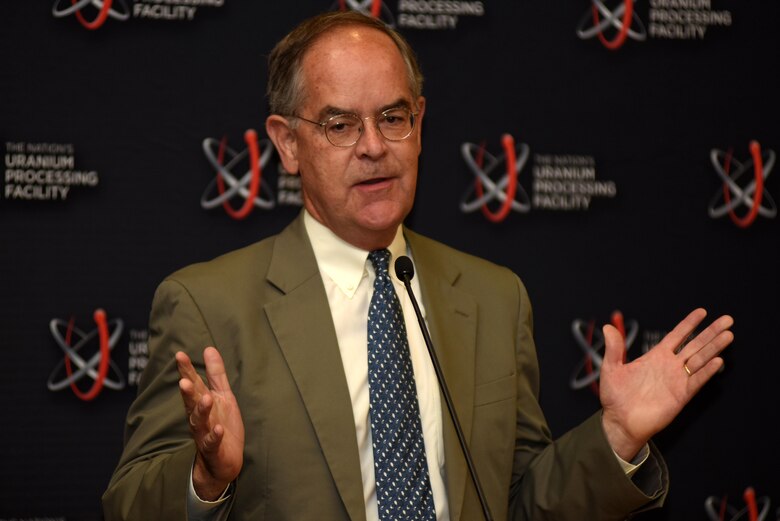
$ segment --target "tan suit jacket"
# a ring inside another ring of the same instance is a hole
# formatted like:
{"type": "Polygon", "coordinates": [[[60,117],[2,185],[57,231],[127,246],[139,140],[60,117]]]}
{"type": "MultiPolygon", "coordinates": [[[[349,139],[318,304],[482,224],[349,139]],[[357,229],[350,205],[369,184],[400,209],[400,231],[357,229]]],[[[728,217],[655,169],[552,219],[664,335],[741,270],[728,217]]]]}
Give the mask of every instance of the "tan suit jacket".
{"type": "MultiPolygon", "coordinates": [[[[280,234],[208,262],[190,266],[168,277],[157,289],[150,318],[150,358],[127,418],[125,449],[103,499],[106,520],[186,520],[187,483],[195,452],[178,389],[174,351],[186,350],[202,372],[202,348],[211,345],[219,347],[246,426],[245,464],[235,486],[230,519],[260,521],[346,520],[365,521],[362,480],[350,397],[323,282],[300,216],[280,234]]],[[[530,303],[522,283],[511,271],[404,230],[414,258],[432,338],[494,520],[619,520],[638,508],[660,504],[668,484],[664,462],[654,454],[632,482],[625,476],[602,433],[599,413],[553,443],[537,399],[539,389],[537,359],[532,335],[530,303]]],[[[443,411],[447,493],[452,521],[477,521],[483,515],[447,410],[443,411]]]]}

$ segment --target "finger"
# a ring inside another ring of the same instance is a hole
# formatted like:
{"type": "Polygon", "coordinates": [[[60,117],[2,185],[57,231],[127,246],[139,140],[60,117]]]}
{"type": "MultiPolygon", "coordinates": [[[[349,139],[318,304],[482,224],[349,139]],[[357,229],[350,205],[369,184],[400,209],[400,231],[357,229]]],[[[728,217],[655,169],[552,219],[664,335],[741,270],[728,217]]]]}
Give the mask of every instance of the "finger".
{"type": "Polygon", "coordinates": [[[734,336],[730,330],[722,331],[702,348],[686,359],[685,364],[692,373],[696,373],[704,366],[720,354],[726,347],[732,343],[734,336]]]}
{"type": "Polygon", "coordinates": [[[605,342],[604,365],[621,365],[624,363],[625,341],[622,335],[618,329],[611,325],[607,324],[602,329],[604,336],[605,342]]]}
{"type": "Polygon", "coordinates": [[[200,394],[196,392],[195,387],[192,381],[186,378],[181,378],[179,381],[179,389],[184,403],[185,411],[188,417],[192,412],[196,406],[200,398],[200,394]]]}
{"type": "Polygon", "coordinates": [[[706,311],[702,308],[698,308],[693,311],[685,318],[669,333],[665,336],[662,342],[668,343],[667,347],[677,352],[685,341],[702,321],[706,316],[706,311]]]}
{"type": "MultiPolygon", "coordinates": [[[[714,339],[730,328],[733,324],[733,318],[727,315],[720,317],[711,324],[683,347],[679,354],[684,358],[690,358],[702,349],[707,347],[714,339]]],[[[724,344],[721,349],[725,347],[724,344]]]]}
{"type": "Polygon", "coordinates": [[[723,367],[723,359],[719,357],[711,359],[703,366],[694,372],[693,370],[689,380],[689,387],[693,395],[696,393],[723,367]]]}
{"type": "Polygon", "coordinates": [[[204,392],[208,391],[196,371],[189,356],[182,351],[178,351],[175,355],[178,370],[180,375],[179,386],[184,403],[186,413],[189,416],[204,392]]]}
{"type": "Polygon", "coordinates": [[[201,380],[189,356],[184,351],[179,351],[175,353],[175,358],[180,376],[189,380],[195,383],[201,380]]]}
{"type": "Polygon", "coordinates": [[[211,429],[210,420],[210,415],[213,404],[213,397],[209,394],[205,394],[200,399],[189,415],[188,419],[191,430],[196,441],[200,440],[208,434],[211,429]]]}
{"type": "Polygon", "coordinates": [[[224,434],[224,428],[218,424],[202,438],[199,444],[200,451],[205,454],[213,453],[218,449],[224,434]]]}
{"type": "Polygon", "coordinates": [[[230,391],[230,385],[227,376],[223,360],[217,349],[213,347],[209,347],[204,350],[204,360],[206,368],[206,375],[210,388],[217,391],[230,391]]]}

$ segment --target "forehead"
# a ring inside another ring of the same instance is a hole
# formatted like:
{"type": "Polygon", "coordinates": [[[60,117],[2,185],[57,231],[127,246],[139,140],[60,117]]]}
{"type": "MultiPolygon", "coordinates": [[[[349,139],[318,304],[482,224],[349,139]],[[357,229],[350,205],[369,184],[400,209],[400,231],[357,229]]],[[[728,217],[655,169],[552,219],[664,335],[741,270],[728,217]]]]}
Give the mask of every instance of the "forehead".
{"type": "Polygon", "coordinates": [[[372,111],[400,99],[411,104],[413,100],[406,65],[398,48],[390,37],[378,30],[362,26],[343,26],[335,29],[317,39],[303,57],[301,68],[304,94],[304,107],[318,111],[327,105],[357,112],[372,111]]]}

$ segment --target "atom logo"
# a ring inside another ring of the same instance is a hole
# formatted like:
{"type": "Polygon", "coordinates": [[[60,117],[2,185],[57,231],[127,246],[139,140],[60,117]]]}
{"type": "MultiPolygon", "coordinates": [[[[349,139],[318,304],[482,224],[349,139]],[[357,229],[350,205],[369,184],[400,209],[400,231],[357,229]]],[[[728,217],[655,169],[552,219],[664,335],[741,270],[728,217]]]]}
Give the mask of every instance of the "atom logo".
{"type": "Polygon", "coordinates": [[[380,0],[339,0],[333,5],[331,9],[337,8],[341,11],[351,10],[360,12],[365,15],[384,20],[387,26],[394,27],[395,23],[392,13],[387,6],[380,0]]]}
{"type": "Polygon", "coordinates": [[[262,169],[266,166],[274,148],[268,139],[258,141],[257,133],[251,129],[245,132],[244,136],[247,147],[239,153],[226,145],[226,137],[219,141],[212,138],[204,139],[202,146],[207,159],[217,173],[205,190],[201,199],[201,208],[209,210],[221,205],[230,217],[239,220],[246,218],[255,207],[267,210],[274,208],[275,204],[270,188],[262,176],[262,169]],[[249,155],[249,169],[239,180],[231,171],[234,167],[245,159],[249,155]],[[238,210],[232,207],[230,202],[233,197],[240,197],[244,199],[243,205],[238,210]],[[267,199],[260,198],[261,187],[267,199]],[[225,164],[225,155],[229,157],[225,164]]]}
{"type": "Polygon", "coordinates": [[[644,41],[647,37],[647,32],[642,22],[634,11],[634,0],[625,0],[616,8],[612,11],[600,0],[592,0],[591,11],[584,15],[576,31],[578,38],[585,40],[596,36],[607,49],[616,50],[620,48],[628,38],[638,41],[644,41]],[[612,39],[608,39],[605,35],[606,32],[614,32],[612,39]],[[588,21],[592,21],[592,25],[587,27],[588,21]],[[636,24],[637,30],[633,29],[636,24]]]}
{"type": "MultiPolygon", "coordinates": [[[[585,357],[576,368],[570,382],[570,387],[575,391],[590,386],[594,394],[599,395],[599,388],[598,381],[603,360],[602,354],[605,348],[605,342],[603,334],[600,328],[596,329],[594,320],[586,321],[577,318],[572,324],[572,332],[576,342],[584,352],[585,357]]],[[[614,311],[611,317],[611,322],[618,330],[626,341],[626,352],[631,348],[637,336],[638,330],[638,323],[634,320],[629,321],[627,330],[623,316],[620,311],[614,311]]]]}
{"type": "Polygon", "coordinates": [[[462,199],[460,207],[464,213],[471,213],[479,209],[488,220],[495,223],[503,222],[512,210],[521,213],[527,213],[530,209],[530,201],[527,194],[518,183],[518,177],[528,159],[530,150],[527,144],[522,143],[516,147],[513,137],[506,133],[501,139],[505,154],[496,157],[486,151],[484,143],[479,146],[472,143],[464,143],[461,148],[463,158],[475,176],[475,183],[471,186],[462,199]],[[491,175],[503,162],[506,166],[505,174],[497,183],[492,180],[491,175]],[[495,200],[500,204],[497,210],[491,210],[487,205],[495,200]]]}
{"type": "Polygon", "coordinates": [[[90,30],[94,30],[102,26],[109,17],[117,20],[124,21],[129,18],[130,12],[128,7],[123,0],[116,0],[121,7],[120,11],[112,8],[115,0],[76,0],[69,0],[71,5],[64,7],[60,7],[64,0],[56,0],[52,10],[53,16],[59,18],[65,17],[74,14],[81,25],[90,30]],[[82,13],[83,9],[90,5],[97,9],[98,13],[92,21],[88,21],[82,13]]]}
{"type": "Polygon", "coordinates": [[[121,319],[107,320],[105,310],[97,309],[93,315],[97,328],[87,333],[76,327],[72,318],[67,322],[60,319],[51,319],[50,329],[55,341],[64,352],[65,357],[53,371],[48,379],[47,386],[50,391],[59,391],[69,386],[77,397],[85,401],[93,400],[101,391],[104,386],[118,391],[125,387],[125,379],[115,364],[110,358],[110,353],[122,333],[123,323],[121,319]],[[83,348],[91,343],[97,336],[99,348],[88,360],[83,354],[83,348]],[[76,383],[87,376],[94,381],[89,391],[83,392],[76,383]],[[115,376],[115,380],[108,377],[109,367],[115,376]],[[58,379],[65,369],[63,378],[58,379]]]}
{"type": "Polygon", "coordinates": [[[775,153],[771,150],[761,151],[760,144],[754,140],[750,144],[751,159],[744,164],[733,158],[732,151],[724,152],[713,148],[710,154],[711,161],[717,173],[723,182],[722,190],[716,193],[709,206],[709,215],[713,218],[718,218],[727,214],[736,225],[742,228],[746,228],[752,224],[759,215],[769,218],[774,218],[777,213],[777,208],[771,196],[764,188],[764,183],[773,168],[775,160],[775,153]],[[739,179],[752,169],[753,173],[752,179],[742,188],[738,183],[739,179]],[[735,210],[744,205],[748,210],[742,217],[738,216],[735,210]]]}
{"type": "Polygon", "coordinates": [[[736,521],[740,520],[753,521],[768,521],[770,502],[769,498],[765,496],[757,499],[753,488],[749,487],[744,491],[743,496],[746,506],[740,510],[738,510],[727,503],[727,498],[719,499],[713,496],[708,497],[705,501],[705,508],[708,518],[712,521],[736,521]]]}

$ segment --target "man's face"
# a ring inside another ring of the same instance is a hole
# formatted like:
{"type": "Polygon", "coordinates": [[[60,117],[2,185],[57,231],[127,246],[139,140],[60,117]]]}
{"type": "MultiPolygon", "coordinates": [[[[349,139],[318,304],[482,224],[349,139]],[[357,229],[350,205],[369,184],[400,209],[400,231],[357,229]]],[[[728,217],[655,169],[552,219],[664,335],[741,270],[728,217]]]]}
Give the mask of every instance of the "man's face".
{"type": "Polygon", "coordinates": [[[300,120],[292,131],[291,148],[294,159],[289,166],[296,168],[301,177],[305,208],[317,219],[350,244],[369,250],[384,247],[391,241],[398,226],[412,208],[416,185],[418,157],[421,151],[420,130],[424,108],[424,98],[414,99],[408,81],[407,69],[399,51],[390,38],[376,30],[358,26],[340,27],[317,40],[304,56],[302,63],[304,99],[296,114],[312,121],[323,121],[337,113],[351,113],[362,117],[375,116],[386,109],[401,106],[418,113],[412,135],[402,141],[388,141],[379,132],[373,119],[363,120],[364,130],[357,143],[350,147],[335,147],[328,141],[323,128],[300,120]]]}

